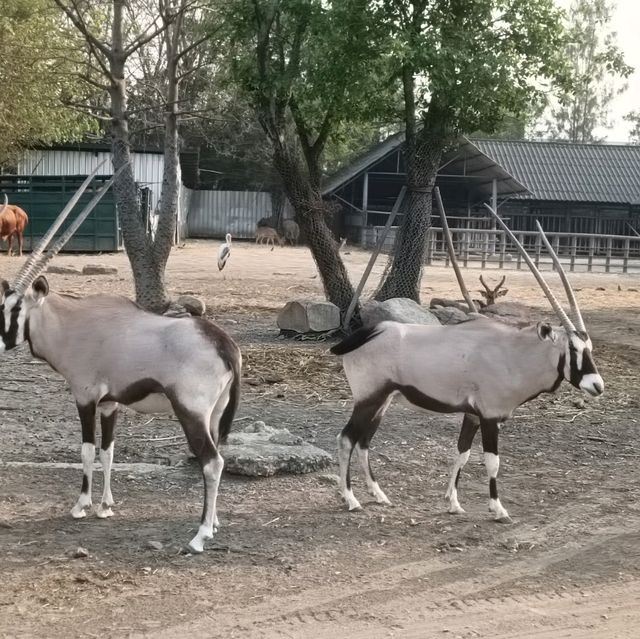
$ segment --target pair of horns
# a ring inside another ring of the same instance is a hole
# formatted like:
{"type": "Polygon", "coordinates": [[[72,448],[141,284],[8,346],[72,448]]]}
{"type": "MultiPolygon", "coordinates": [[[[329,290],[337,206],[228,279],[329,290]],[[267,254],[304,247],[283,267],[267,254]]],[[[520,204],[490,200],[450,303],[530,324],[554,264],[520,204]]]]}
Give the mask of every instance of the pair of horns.
{"type": "Polygon", "coordinates": [[[16,293],[23,294],[44,269],[46,265],[65,245],[96,206],[109,189],[118,175],[128,164],[121,166],[112,176],[97,192],[73,222],[50,248],[44,252],[53,237],[67,217],[100,169],[106,163],[104,159],[84,181],[31,253],[19,272],[12,287],[16,293]]]}
{"type": "Polygon", "coordinates": [[[492,207],[485,203],[484,205],[490,212],[518,249],[527,264],[544,292],[565,329],[569,331],[576,331],[587,332],[575,295],[559,259],[540,224],[536,219],[536,224],[542,240],[549,253],[562,281],[571,309],[575,321],[575,325],[564,310],[540,272],[524,248],[512,232],[492,207]]]}

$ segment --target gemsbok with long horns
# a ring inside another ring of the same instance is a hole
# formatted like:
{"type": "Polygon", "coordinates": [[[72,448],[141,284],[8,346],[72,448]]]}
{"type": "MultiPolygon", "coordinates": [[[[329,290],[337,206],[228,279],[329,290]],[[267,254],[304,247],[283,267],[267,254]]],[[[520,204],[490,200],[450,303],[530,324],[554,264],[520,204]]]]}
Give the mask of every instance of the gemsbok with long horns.
{"type": "Polygon", "coordinates": [[[51,292],[46,279],[40,275],[48,262],[66,243],[111,185],[117,173],[98,192],[60,238],[44,253],[47,246],[96,173],[98,168],[85,181],[24,264],[12,285],[2,281],[2,303],[0,307],[0,354],[26,341],[35,357],[44,360],[67,380],[75,399],[81,423],[83,478],[80,496],[71,513],[74,518],[86,517],[92,505],[92,472],[95,455],[96,413],[100,414],[102,436],[99,455],[104,475],[102,499],[95,513],[101,518],[112,517],[113,499],[110,484],[114,445],[114,429],[120,403],[142,413],[175,412],[190,446],[200,463],[204,482],[204,504],[200,527],[188,547],[194,552],[203,552],[205,540],[212,538],[217,525],[216,498],[224,462],[217,448],[229,432],[238,403],[241,372],[241,354],[236,344],[221,328],[203,318],[173,318],[151,314],[125,297],[104,294],[75,298],[51,292]]]}
{"type": "Polygon", "coordinates": [[[357,449],[369,490],[378,502],[388,504],[389,500],[374,478],[369,461],[369,445],[394,395],[399,393],[414,405],[440,413],[465,413],[458,443],[458,454],[452,471],[447,493],[450,513],[464,513],[458,501],[457,490],[460,473],[469,457],[471,444],[479,427],[481,432],[485,466],[489,478],[490,510],[498,521],[509,521],[509,515],[498,498],[497,477],[499,467],[498,438],[500,424],[511,417],[516,408],[544,392],[554,393],[564,379],[593,397],[604,391],[604,383],[593,360],[591,343],[573,291],[557,256],[538,223],[538,230],[561,278],[571,308],[572,320],[565,312],[541,274],[520,243],[494,211],[489,209],[521,253],[556,313],[561,326],[555,327],[543,322],[521,328],[512,326],[478,315],[461,324],[440,326],[405,324],[387,321],[358,330],[331,349],[334,354],[342,355],[345,373],[353,394],[354,408],[350,419],[338,437],[338,456],[340,468],[340,492],[350,511],[360,509],[360,505],[353,493],[350,480],[350,464],[353,448],[357,449]]]}

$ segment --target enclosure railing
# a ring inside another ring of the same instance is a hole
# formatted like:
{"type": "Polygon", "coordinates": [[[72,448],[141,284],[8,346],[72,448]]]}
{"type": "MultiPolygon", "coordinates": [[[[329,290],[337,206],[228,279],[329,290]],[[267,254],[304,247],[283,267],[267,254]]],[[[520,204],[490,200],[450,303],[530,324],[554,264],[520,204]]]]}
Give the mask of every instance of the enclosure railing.
{"type": "MultiPolygon", "coordinates": [[[[576,233],[552,232],[546,234],[562,262],[567,265],[570,271],[605,272],[619,272],[640,271],[640,237],[631,236],[576,233]]],[[[451,228],[455,251],[459,261],[465,267],[478,265],[483,269],[489,264],[502,268],[512,268],[521,269],[524,263],[520,254],[503,231],[488,229],[459,229],[451,228]]],[[[536,266],[554,268],[551,260],[542,243],[539,233],[532,231],[514,231],[515,235],[533,257],[536,266]]],[[[433,226],[427,232],[426,263],[430,264],[443,259],[448,266],[449,260],[441,228],[433,226]]]]}

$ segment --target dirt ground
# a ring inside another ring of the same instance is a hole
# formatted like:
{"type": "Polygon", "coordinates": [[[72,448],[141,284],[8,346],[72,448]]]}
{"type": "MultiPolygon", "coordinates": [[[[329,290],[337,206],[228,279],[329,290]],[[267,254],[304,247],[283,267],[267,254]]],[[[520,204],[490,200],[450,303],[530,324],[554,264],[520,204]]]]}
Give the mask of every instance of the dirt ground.
{"type": "MultiPolygon", "coordinates": [[[[566,384],[556,396],[544,396],[520,408],[501,433],[500,495],[515,523],[495,524],[487,511],[488,489],[478,441],[461,479],[460,500],[468,513],[456,517],[446,514],[444,495],[460,418],[419,412],[401,403],[392,407],[372,444],[375,473],[394,505],[386,508],[371,502],[354,463],[354,490],[365,506],[361,513],[347,513],[326,473],[254,479],[223,475],[219,505],[221,529],[202,556],[183,555],[182,549],[197,528],[202,500],[202,481],[175,420],[124,413],[116,435],[115,462],[148,463],[154,466],[117,466],[113,478],[115,518],[74,520],[68,514],[80,490],[81,470],[51,463],[79,463],[80,429],[74,405],[64,380],[24,349],[3,356],[0,380],[0,637],[198,637],[261,638],[383,637],[602,638],[637,637],[640,620],[640,476],[636,444],[640,431],[640,275],[576,275],[572,277],[595,346],[595,355],[607,387],[601,399],[588,401],[566,384]],[[88,549],[89,557],[72,558],[78,546],[88,549]],[[161,542],[161,550],[151,549],[149,541],[161,542]]],[[[285,427],[331,452],[350,411],[349,393],[338,361],[327,352],[327,344],[279,339],[274,318],[286,300],[323,295],[309,251],[301,247],[271,250],[244,243],[235,245],[223,279],[215,265],[218,242],[193,241],[173,253],[166,273],[172,293],[193,292],[207,301],[208,313],[237,339],[245,358],[243,394],[237,426],[255,419],[285,427]]],[[[52,289],[85,294],[107,290],[132,295],[131,277],[124,255],[57,257],[58,265],[107,264],[119,267],[118,276],[49,275],[52,289]]],[[[507,272],[508,299],[528,303],[534,319],[547,313],[547,304],[528,271],[507,272]]],[[[434,296],[458,296],[452,271],[436,267],[424,270],[423,302],[434,296]]],[[[364,270],[369,253],[349,249],[344,258],[355,281],[364,270]]],[[[0,256],[0,276],[10,279],[23,260],[0,256]]],[[[480,270],[465,270],[468,283],[475,289],[480,270]]],[[[97,500],[102,478],[98,472],[93,497],[97,500]]]]}

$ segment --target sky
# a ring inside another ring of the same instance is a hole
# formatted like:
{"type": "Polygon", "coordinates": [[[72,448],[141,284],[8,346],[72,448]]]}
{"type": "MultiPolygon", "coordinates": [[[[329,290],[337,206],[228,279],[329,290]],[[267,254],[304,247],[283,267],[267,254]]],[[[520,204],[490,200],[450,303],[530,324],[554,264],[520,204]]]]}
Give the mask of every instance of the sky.
{"type": "MultiPolygon", "coordinates": [[[[598,131],[601,136],[611,143],[619,142],[624,143],[628,142],[631,124],[623,120],[623,116],[633,110],[640,110],[640,0],[610,0],[614,10],[611,25],[611,30],[617,33],[617,41],[618,45],[625,55],[625,61],[636,70],[627,80],[627,90],[620,95],[615,97],[611,104],[610,119],[613,125],[611,129],[598,131]]],[[[556,0],[557,5],[567,8],[571,0],[556,0]]]]}

